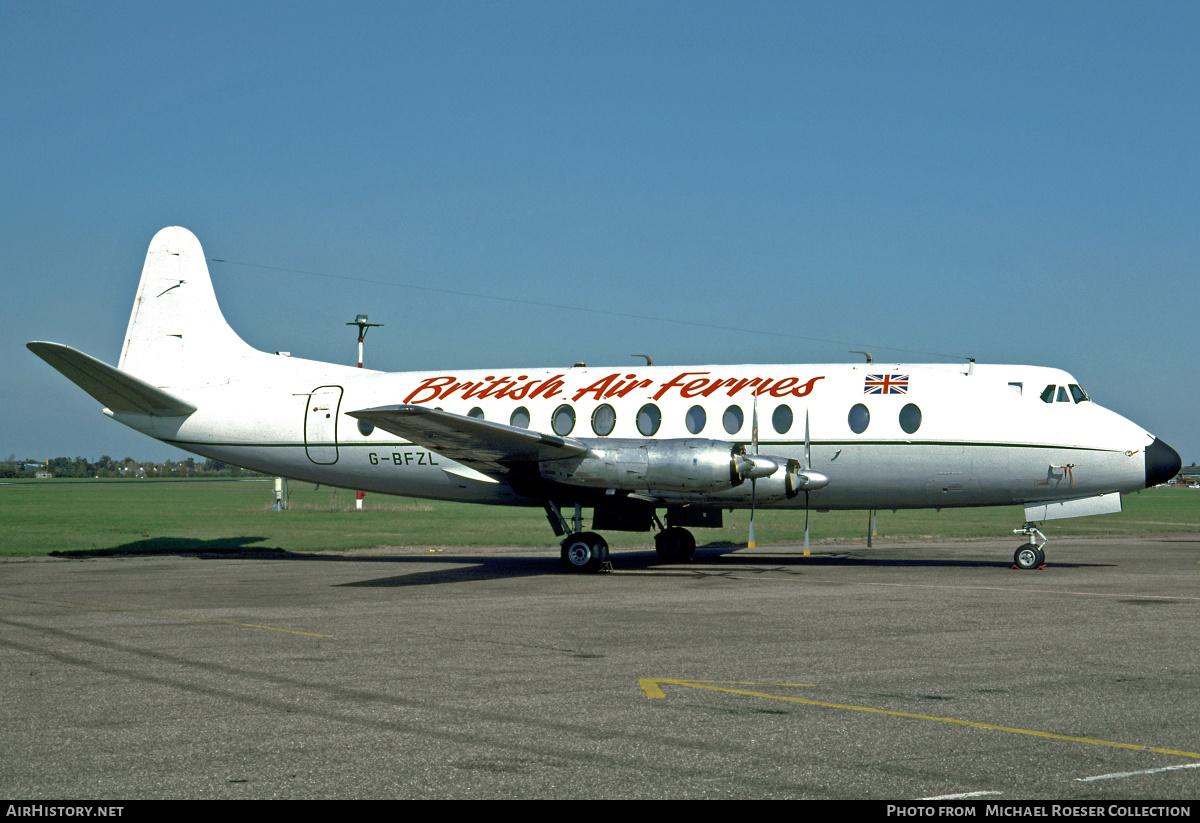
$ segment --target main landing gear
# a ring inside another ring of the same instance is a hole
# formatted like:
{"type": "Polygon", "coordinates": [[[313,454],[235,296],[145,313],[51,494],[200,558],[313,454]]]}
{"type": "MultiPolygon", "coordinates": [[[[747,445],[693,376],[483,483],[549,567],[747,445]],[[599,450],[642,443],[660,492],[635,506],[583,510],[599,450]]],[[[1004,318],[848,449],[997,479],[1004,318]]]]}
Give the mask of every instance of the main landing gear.
{"type": "Polygon", "coordinates": [[[552,501],[546,501],[545,508],[548,519],[556,535],[567,534],[561,545],[561,557],[564,568],[570,572],[597,572],[602,570],[611,571],[612,567],[609,561],[609,546],[602,536],[594,532],[582,532],[582,506],[577,503],[574,508],[573,529],[572,523],[563,516],[558,506],[552,501]]]}
{"type": "MultiPolygon", "coordinates": [[[[561,559],[564,567],[568,572],[589,573],[612,570],[607,542],[600,534],[582,530],[582,507],[577,503],[573,520],[567,520],[554,502],[546,502],[546,510],[549,521],[558,535],[567,534],[561,545],[561,559]]],[[[687,561],[693,556],[696,548],[696,539],[689,530],[676,526],[663,527],[656,515],[653,520],[660,530],[655,536],[655,548],[660,562],[675,563],[687,561]]]]}
{"type": "MultiPolygon", "coordinates": [[[[561,542],[561,557],[565,570],[572,572],[595,572],[612,569],[608,544],[602,536],[594,532],[579,531],[569,535],[561,542]]],[[[668,527],[655,535],[655,549],[660,561],[666,563],[677,563],[687,561],[695,554],[696,542],[691,532],[681,527],[668,527]]]]}
{"type": "Polygon", "coordinates": [[[611,571],[611,564],[608,559],[608,544],[601,535],[593,532],[577,532],[568,536],[561,544],[561,555],[563,564],[568,572],[597,572],[603,569],[611,571]]]}
{"type": "Polygon", "coordinates": [[[667,527],[655,535],[655,549],[660,561],[668,563],[682,562],[691,559],[695,552],[696,542],[691,532],[681,527],[667,527]]]}
{"type": "Polygon", "coordinates": [[[1047,540],[1034,523],[1026,523],[1023,528],[1014,530],[1015,534],[1023,534],[1030,538],[1031,542],[1021,545],[1014,554],[1013,568],[1024,570],[1041,569],[1045,567],[1046,559],[1044,549],[1047,540]],[[1036,541],[1041,540],[1040,544],[1036,541]]]}

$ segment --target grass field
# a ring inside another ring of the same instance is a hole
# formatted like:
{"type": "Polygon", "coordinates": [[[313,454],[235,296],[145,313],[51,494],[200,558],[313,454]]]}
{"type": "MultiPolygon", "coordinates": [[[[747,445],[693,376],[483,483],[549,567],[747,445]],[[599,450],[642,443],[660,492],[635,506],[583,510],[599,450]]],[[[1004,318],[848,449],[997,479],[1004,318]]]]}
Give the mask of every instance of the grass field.
{"type": "MultiPolygon", "coordinates": [[[[18,482],[0,486],[0,556],[42,555],[58,552],[213,552],[247,550],[284,550],[294,552],[404,549],[441,546],[508,546],[554,548],[557,544],[541,509],[489,507],[368,494],[363,512],[354,511],[354,492],[292,482],[289,511],[272,513],[273,487],[270,481],[86,481],[18,482]]],[[[1200,490],[1161,488],[1124,496],[1122,513],[1047,522],[1041,529],[1047,536],[1200,533],[1200,490]]],[[[1024,521],[1021,506],[977,509],[880,511],[877,520],[877,540],[1006,537],[1024,521]]],[[[814,541],[866,539],[867,511],[812,513],[811,534],[814,541]]],[[[760,546],[803,540],[804,513],[759,511],[755,524],[760,546]]],[[[724,529],[695,529],[698,543],[744,543],[749,514],[739,511],[725,514],[724,529]]],[[[651,534],[616,532],[605,534],[614,547],[652,547],[651,534]]]]}

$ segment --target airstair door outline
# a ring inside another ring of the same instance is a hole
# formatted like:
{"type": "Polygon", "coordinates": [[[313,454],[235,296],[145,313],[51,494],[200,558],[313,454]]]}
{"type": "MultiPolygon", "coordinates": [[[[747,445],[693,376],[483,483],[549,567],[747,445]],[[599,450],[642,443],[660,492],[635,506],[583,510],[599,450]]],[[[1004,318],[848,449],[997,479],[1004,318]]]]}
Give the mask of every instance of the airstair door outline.
{"type": "Polygon", "coordinates": [[[338,459],[337,430],[340,403],[343,390],[341,386],[323,386],[314,389],[306,399],[306,408],[304,426],[306,453],[312,463],[326,465],[336,463],[338,459]]]}

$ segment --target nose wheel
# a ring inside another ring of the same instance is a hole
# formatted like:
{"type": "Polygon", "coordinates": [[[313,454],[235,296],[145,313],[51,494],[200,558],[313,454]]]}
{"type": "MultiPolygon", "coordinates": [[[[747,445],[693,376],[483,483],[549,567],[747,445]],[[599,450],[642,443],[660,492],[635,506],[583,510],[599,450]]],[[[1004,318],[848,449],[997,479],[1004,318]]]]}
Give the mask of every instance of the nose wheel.
{"type": "Polygon", "coordinates": [[[1031,543],[1020,546],[1016,551],[1014,557],[1014,566],[1019,569],[1024,570],[1038,569],[1045,566],[1045,554],[1042,549],[1031,543]]]}
{"type": "Polygon", "coordinates": [[[1024,570],[1040,569],[1045,567],[1046,559],[1044,549],[1047,539],[1033,523],[1028,523],[1021,529],[1014,530],[1014,533],[1023,534],[1030,538],[1032,542],[1021,545],[1014,553],[1013,568],[1024,570]]]}

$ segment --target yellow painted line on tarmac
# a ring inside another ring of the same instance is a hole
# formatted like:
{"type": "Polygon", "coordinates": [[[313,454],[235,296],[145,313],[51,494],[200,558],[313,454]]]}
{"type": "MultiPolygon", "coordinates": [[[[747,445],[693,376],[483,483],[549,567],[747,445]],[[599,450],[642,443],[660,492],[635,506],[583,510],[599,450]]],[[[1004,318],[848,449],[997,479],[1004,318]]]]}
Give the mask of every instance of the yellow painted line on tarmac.
{"type": "MultiPolygon", "coordinates": [[[[705,690],[717,691],[752,697],[777,700],[821,707],[938,722],[986,730],[1025,735],[1048,739],[1172,755],[1200,760],[1200,753],[1138,744],[1124,743],[986,723],[900,711],[814,700],[791,696],[723,687],[711,684],[731,681],[684,680],[661,678],[639,678],[639,684],[648,698],[666,697],[659,684],[666,684],[705,690]]],[[[813,685],[809,684],[736,684],[741,685],[813,685]]]]}
{"type": "Polygon", "coordinates": [[[201,617],[137,609],[121,609],[117,608],[110,611],[124,611],[189,620],[214,623],[279,632],[311,637],[328,637],[328,635],[257,624],[244,623],[226,619],[201,617]]]}
{"type": "MultiPolygon", "coordinates": [[[[702,684],[724,683],[731,685],[761,685],[777,687],[815,687],[815,684],[797,683],[774,683],[706,680],[693,680],[658,678],[639,678],[639,684],[647,698],[665,698],[666,695],[658,684],[666,684],[704,688],[717,688],[703,685],[702,684]]],[[[740,694],[753,694],[737,690],[722,689],[715,689],[740,694]]]]}

